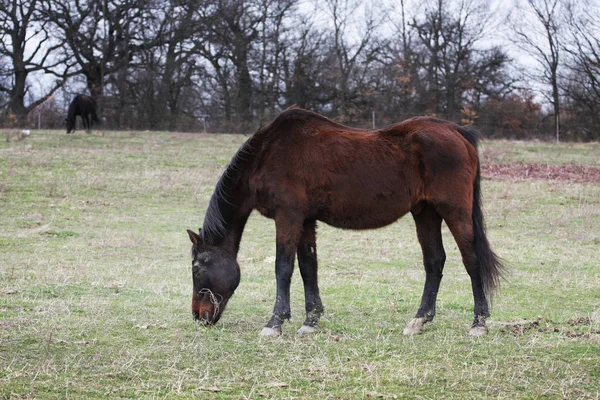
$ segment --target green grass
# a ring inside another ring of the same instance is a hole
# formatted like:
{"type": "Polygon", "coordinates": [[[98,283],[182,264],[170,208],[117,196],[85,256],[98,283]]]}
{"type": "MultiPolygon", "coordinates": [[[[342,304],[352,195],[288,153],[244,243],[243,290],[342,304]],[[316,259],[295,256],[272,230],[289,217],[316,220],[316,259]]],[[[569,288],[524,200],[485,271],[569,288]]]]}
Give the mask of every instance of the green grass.
{"type": "MultiPolygon", "coordinates": [[[[490,241],[498,254],[507,260],[511,273],[496,300],[487,336],[473,339],[466,334],[473,315],[470,284],[451,236],[443,229],[448,258],[438,302],[438,315],[421,336],[404,337],[401,330],[418,308],[424,277],[413,221],[409,216],[384,229],[361,232],[343,231],[319,225],[320,283],[326,310],[319,334],[303,337],[293,334],[303,321],[303,296],[300,276],[296,271],[292,288],[292,317],[280,339],[262,338],[257,335],[270,316],[275,296],[273,222],[254,213],[249,220],[238,256],[243,279],[219,324],[209,329],[191,321],[190,243],[185,229],[199,227],[217,178],[246,136],[126,132],[106,132],[69,135],[56,131],[34,131],[27,140],[0,144],[0,398],[211,398],[215,399],[298,398],[524,398],[599,398],[600,386],[600,184],[547,181],[482,181],[490,241]]],[[[484,163],[600,164],[599,144],[559,144],[496,141],[483,143],[484,163]]]]}

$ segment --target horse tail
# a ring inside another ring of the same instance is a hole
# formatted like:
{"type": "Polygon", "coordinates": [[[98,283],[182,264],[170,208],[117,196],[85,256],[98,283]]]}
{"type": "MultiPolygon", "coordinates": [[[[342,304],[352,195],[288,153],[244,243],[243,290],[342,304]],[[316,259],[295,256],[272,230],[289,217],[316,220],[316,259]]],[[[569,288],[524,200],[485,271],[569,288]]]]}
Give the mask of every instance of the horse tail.
{"type": "MultiPolygon", "coordinates": [[[[486,299],[491,301],[495,292],[499,289],[500,281],[505,276],[506,268],[501,258],[497,256],[491,248],[487,238],[482,205],[480,164],[479,157],[477,157],[477,165],[476,176],[473,185],[473,195],[472,218],[474,237],[474,249],[482,281],[486,299]]],[[[477,151],[480,138],[479,132],[472,127],[459,127],[460,134],[474,146],[477,151]]]]}

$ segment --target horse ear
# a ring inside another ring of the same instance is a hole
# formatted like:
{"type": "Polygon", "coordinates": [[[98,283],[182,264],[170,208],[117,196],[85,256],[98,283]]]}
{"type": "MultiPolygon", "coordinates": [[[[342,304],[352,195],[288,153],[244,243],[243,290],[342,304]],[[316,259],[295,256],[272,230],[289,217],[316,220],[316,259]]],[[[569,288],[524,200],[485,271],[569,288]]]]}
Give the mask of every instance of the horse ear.
{"type": "Polygon", "coordinates": [[[201,239],[200,235],[191,230],[188,229],[187,232],[190,238],[191,242],[195,245],[202,243],[202,239],[201,239]]]}

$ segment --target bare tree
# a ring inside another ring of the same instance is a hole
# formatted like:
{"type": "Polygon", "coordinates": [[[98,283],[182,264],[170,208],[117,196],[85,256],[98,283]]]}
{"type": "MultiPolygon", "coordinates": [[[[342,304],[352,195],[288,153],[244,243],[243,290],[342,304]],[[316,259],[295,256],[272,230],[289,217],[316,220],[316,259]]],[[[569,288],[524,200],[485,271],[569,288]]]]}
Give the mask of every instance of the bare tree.
{"type": "Polygon", "coordinates": [[[333,81],[326,76],[330,67],[327,62],[327,55],[325,50],[327,45],[324,32],[315,27],[314,15],[301,15],[297,21],[297,28],[284,44],[284,51],[282,55],[282,71],[285,84],[285,106],[297,105],[304,108],[320,111],[322,105],[331,103],[335,98],[335,80],[333,81]]]}
{"type": "Polygon", "coordinates": [[[572,119],[576,119],[573,128],[582,133],[586,140],[598,140],[600,136],[597,128],[600,123],[600,7],[597,3],[588,1],[572,2],[567,5],[568,26],[563,45],[568,58],[565,63],[566,71],[562,86],[572,119]]]}
{"type": "Polygon", "coordinates": [[[193,76],[198,72],[198,66],[194,58],[192,36],[201,28],[195,16],[196,8],[196,1],[185,1],[157,0],[150,10],[153,17],[146,19],[146,29],[141,34],[140,52],[144,53],[139,60],[134,59],[133,64],[139,76],[144,75],[147,85],[137,88],[149,95],[146,102],[148,111],[147,118],[151,127],[159,127],[171,130],[177,129],[177,124],[183,114],[192,112],[186,105],[185,92],[193,86],[193,76]],[[149,88],[155,89],[148,93],[149,88]]]}
{"type": "Polygon", "coordinates": [[[237,118],[237,122],[242,126],[248,125],[252,118],[252,101],[254,94],[254,83],[250,74],[250,56],[260,32],[260,26],[265,20],[265,15],[261,11],[261,1],[231,0],[224,0],[210,1],[206,0],[198,9],[199,22],[206,28],[195,40],[199,54],[210,62],[215,71],[215,74],[220,75],[220,84],[226,91],[227,100],[233,96],[237,118]],[[230,72],[228,61],[234,66],[235,86],[224,88],[230,83],[223,80],[230,72]]]}
{"type": "Polygon", "coordinates": [[[415,17],[410,25],[415,32],[418,42],[411,51],[419,73],[419,78],[422,82],[417,85],[420,95],[420,102],[423,106],[432,105],[436,108],[427,111],[443,115],[450,119],[458,120],[460,112],[464,106],[465,94],[473,90],[475,98],[485,90],[486,83],[494,80],[492,76],[502,69],[509,59],[504,51],[499,48],[482,49],[480,44],[487,34],[492,23],[490,13],[486,2],[477,0],[463,0],[452,3],[447,0],[436,0],[427,4],[423,16],[415,17]]]}
{"type": "Polygon", "coordinates": [[[383,15],[376,13],[377,5],[372,3],[369,7],[362,2],[355,0],[326,0],[324,6],[330,17],[332,26],[333,48],[337,70],[337,95],[335,107],[339,113],[344,117],[348,116],[349,107],[352,101],[357,97],[369,69],[384,46],[382,42],[375,37],[377,30],[383,22],[383,15]],[[361,14],[365,18],[361,21],[356,18],[361,14]],[[352,36],[356,36],[353,40],[352,36]]]}
{"type": "Polygon", "coordinates": [[[66,50],[71,65],[75,67],[75,73],[84,75],[87,81],[88,90],[93,97],[102,98],[106,84],[105,78],[127,66],[132,57],[135,48],[133,44],[145,4],[144,0],[103,0],[99,1],[77,0],[41,0],[43,4],[42,12],[46,21],[51,22],[54,29],[53,34],[67,44],[66,50]]]}
{"type": "Polygon", "coordinates": [[[229,126],[232,121],[233,109],[233,99],[232,86],[234,86],[234,67],[230,61],[229,49],[224,45],[220,43],[212,43],[202,37],[194,40],[195,45],[194,52],[200,57],[200,62],[206,60],[210,66],[209,76],[210,80],[206,84],[210,91],[213,98],[212,104],[217,104],[223,116],[225,124],[229,126]]]}
{"type": "Polygon", "coordinates": [[[290,17],[298,0],[265,0],[261,6],[264,21],[260,28],[256,67],[258,71],[258,83],[256,105],[258,109],[259,120],[262,121],[266,118],[272,118],[280,95],[282,78],[281,74],[282,64],[286,43],[286,36],[291,29],[286,24],[286,19],[290,17]]]}
{"type": "Polygon", "coordinates": [[[512,42],[533,56],[541,71],[534,78],[551,87],[549,95],[545,95],[552,105],[556,140],[560,141],[560,104],[559,81],[559,71],[561,51],[561,17],[564,13],[562,0],[525,0],[516,4],[515,10],[511,16],[509,24],[516,35],[512,42]]]}
{"type": "Polygon", "coordinates": [[[0,72],[4,77],[0,82],[0,91],[6,94],[9,109],[15,116],[19,126],[23,126],[29,113],[36,107],[45,101],[59,89],[68,75],[68,66],[64,67],[64,60],[59,56],[58,51],[62,46],[62,42],[54,40],[46,22],[38,13],[39,0],[2,0],[0,6],[0,54],[12,68],[2,68],[0,72]],[[30,91],[30,86],[29,78],[32,73],[43,73],[55,77],[54,83],[50,89],[38,96],[30,91]],[[26,105],[26,95],[37,98],[26,105]]]}

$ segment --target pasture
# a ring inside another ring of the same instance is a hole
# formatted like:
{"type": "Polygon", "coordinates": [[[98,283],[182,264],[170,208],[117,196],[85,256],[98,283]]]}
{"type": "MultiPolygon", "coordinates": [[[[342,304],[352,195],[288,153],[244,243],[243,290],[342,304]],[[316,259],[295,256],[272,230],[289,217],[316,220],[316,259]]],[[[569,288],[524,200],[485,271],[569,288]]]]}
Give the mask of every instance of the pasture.
{"type": "Polygon", "coordinates": [[[241,283],[220,321],[210,329],[192,321],[190,243],[186,230],[200,228],[208,201],[221,172],[247,136],[144,132],[98,132],[67,135],[62,131],[34,131],[25,141],[0,141],[0,398],[206,398],[211,399],[304,398],[502,398],[598,398],[600,394],[600,144],[559,144],[484,140],[480,149],[483,167],[482,189],[489,239],[496,253],[506,260],[510,273],[494,303],[486,337],[468,337],[473,305],[470,282],[448,230],[444,227],[444,242],[448,256],[438,300],[437,318],[418,336],[402,336],[402,330],[418,308],[424,280],[421,253],[410,214],[389,227],[373,231],[343,231],[319,224],[320,287],[325,309],[319,334],[304,336],[295,335],[304,318],[304,299],[300,275],[296,270],[292,284],[292,320],[284,325],[280,339],[258,337],[270,315],[275,298],[274,262],[275,248],[273,221],[253,213],[246,227],[238,259],[242,272],[241,283]]]}

